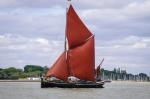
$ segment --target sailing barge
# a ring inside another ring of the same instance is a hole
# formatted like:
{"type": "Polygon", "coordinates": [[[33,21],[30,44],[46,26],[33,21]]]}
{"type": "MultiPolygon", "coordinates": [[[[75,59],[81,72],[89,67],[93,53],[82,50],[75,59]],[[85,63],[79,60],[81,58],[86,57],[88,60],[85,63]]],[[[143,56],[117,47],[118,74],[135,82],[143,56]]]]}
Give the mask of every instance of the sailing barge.
{"type": "MultiPolygon", "coordinates": [[[[41,88],[55,87],[66,88],[103,88],[104,82],[100,80],[97,80],[96,71],[98,70],[95,70],[95,47],[94,43],[95,39],[94,36],[88,29],[81,20],[75,11],[71,3],[69,3],[69,8],[67,8],[66,19],[66,24],[65,43],[65,49],[64,51],[56,61],[53,65],[48,71],[45,77],[41,78],[41,88]]],[[[67,1],[70,2],[70,1],[71,0],[67,1]]]]}

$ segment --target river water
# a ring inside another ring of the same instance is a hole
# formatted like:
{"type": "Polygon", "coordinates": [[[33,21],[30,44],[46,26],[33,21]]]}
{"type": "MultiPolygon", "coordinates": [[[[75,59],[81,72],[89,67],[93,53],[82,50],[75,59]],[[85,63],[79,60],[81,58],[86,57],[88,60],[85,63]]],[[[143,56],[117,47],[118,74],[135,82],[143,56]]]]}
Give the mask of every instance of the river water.
{"type": "Polygon", "coordinates": [[[40,87],[40,83],[38,82],[0,82],[0,99],[150,99],[150,83],[146,82],[148,83],[141,82],[143,83],[131,82],[115,82],[109,83],[104,86],[106,88],[102,88],[94,89],[96,88],[88,89],[79,89],[75,88],[71,89],[67,88],[66,89],[60,88],[51,88],[41,89],[40,87]]]}

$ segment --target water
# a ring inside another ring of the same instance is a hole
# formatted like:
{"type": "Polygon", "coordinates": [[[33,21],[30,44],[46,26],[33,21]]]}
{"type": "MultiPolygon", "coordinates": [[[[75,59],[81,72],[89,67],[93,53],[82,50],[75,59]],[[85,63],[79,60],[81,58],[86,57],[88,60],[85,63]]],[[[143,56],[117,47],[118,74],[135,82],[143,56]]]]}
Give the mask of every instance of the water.
{"type": "Polygon", "coordinates": [[[121,82],[123,83],[117,82],[113,82],[105,85],[105,88],[93,89],[95,88],[89,89],[76,89],[78,88],[71,89],[55,88],[51,88],[41,89],[40,87],[40,83],[38,82],[0,82],[0,99],[150,99],[150,83],[144,83],[126,82],[121,82]]]}

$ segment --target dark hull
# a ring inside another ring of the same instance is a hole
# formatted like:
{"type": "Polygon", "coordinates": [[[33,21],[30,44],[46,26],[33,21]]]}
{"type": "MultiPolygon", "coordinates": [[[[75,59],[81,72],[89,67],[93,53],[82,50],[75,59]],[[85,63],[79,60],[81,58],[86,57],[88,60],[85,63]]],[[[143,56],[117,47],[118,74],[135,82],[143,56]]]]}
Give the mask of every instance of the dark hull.
{"type": "Polygon", "coordinates": [[[50,88],[54,87],[65,88],[103,88],[104,83],[103,82],[99,83],[62,83],[50,82],[46,82],[42,81],[41,84],[41,88],[49,88],[52,87],[50,88]]]}

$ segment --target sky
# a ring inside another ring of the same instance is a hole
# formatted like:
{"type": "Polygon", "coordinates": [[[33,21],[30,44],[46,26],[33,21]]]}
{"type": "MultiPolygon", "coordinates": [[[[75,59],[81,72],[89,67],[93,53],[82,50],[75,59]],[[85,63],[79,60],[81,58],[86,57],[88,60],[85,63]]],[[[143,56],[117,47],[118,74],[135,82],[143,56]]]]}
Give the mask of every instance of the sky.
{"type": "MultiPolygon", "coordinates": [[[[92,33],[95,34],[96,40],[95,48],[96,52],[96,67],[104,57],[104,60],[102,67],[106,69],[111,70],[116,67],[118,68],[125,69],[130,73],[136,74],[142,72],[146,73],[150,75],[150,18],[150,0],[72,0],[72,4],[74,8],[80,17],[92,33]]],[[[0,68],[14,67],[21,68],[28,64],[46,66],[50,67],[64,50],[64,42],[65,24],[67,0],[0,0],[0,68]]]]}

